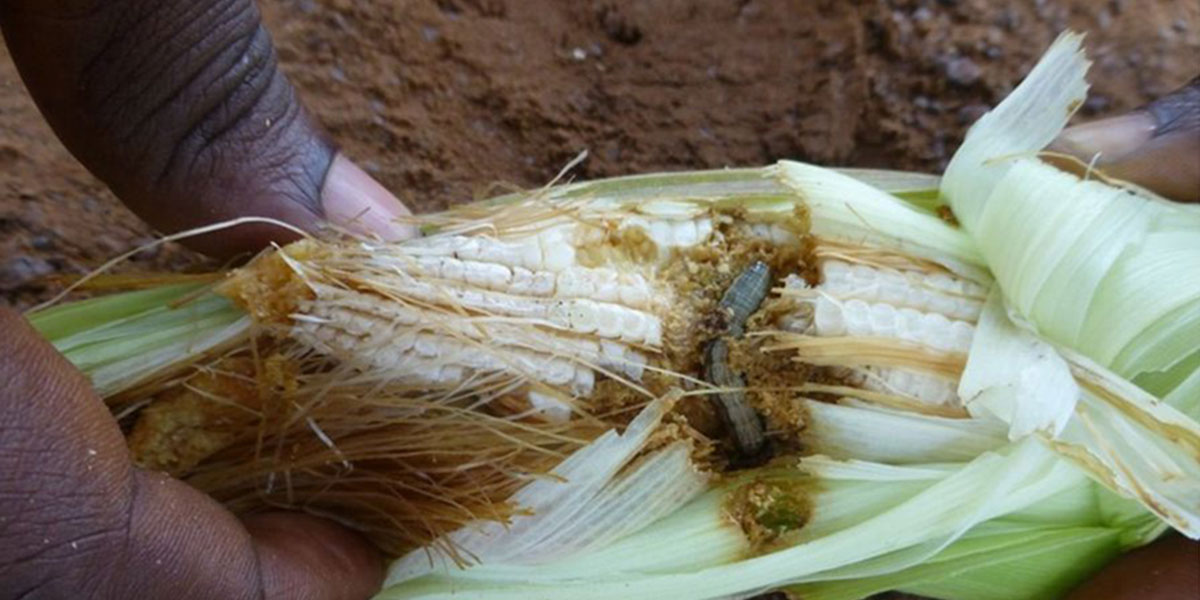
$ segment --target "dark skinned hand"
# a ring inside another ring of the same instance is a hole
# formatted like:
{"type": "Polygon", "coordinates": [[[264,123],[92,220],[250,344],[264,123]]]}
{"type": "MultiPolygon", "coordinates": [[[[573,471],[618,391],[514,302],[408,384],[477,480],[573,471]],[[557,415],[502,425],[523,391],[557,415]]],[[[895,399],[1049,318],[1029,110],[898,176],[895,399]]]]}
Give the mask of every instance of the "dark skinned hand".
{"type": "Polygon", "coordinates": [[[381,562],[364,540],[332,523],[304,515],[285,513],[266,514],[241,522],[212,499],[179,481],[131,466],[123,435],[102,401],[92,392],[89,381],[43,340],[18,314],[0,310],[0,379],[5,385],[0,397],[0,598],[9,599],[335,600],[362,600],[375,591],[382,580],[381,562]]]}
{"type": "MultiPolygon", "coordinates": [[[[275,53],[252,0],[0,0],[0,25],[11,54],[40,109],[68,149],[141,217],[161,231],[172,232],[243,216],[271,217],[311,229],[326,221],[393,239],[407,234],[391,221],[408,210],[336,150],[300,105],[276,63],[275,53]]],[[[362,538],[330,522],[299,514],[267,514],[240,521],[211,499],[178,481],[133,467],[117,425],[86,379],[13,313],[0,309],[0,496],[0,599],[157,599],[362,600],[377,590],[383,577],[381,559],[362,538]]],[[[191,241],[197,248],[220,257],[256,251],[269,241],[287,241],[287,231],[269,226],[245,226],[191,241]]]]}
{"type": "MultiPolygon", "coordinates": [[[[312,229],[327,221],[394,240],[410,234],[393,220],[409,211],[340,153],[303,109],[281,72],[252,0],[0,0],[0,27],[29,91],[66,147],[141,217],[161,231],[173,232],[243,216],[267,216],[312,229]]],[[[211,499],[176,480],[132,466],[119,428],[86,379],[13,312],[0,310],[0,499],[0,598],[167,599],[353,600],[370,597],[383,579],[380,558],[362,538],[328,521],[292,513],[263,514],[241,521],[211,499]]],[[[1196,545],[1169,539],[1101,574],[1085,598],[1174,598],[1194,581],[1196,545]],[[1156,584],[1145,562],[1174,566],[1174,587],[1156,584]]],[[[288,233],[269,226],[246,226],[193,240],[190,244],[217,257],[255,251],[269,241],[287,241],[288,233]]],[[[1141,146],[1160,144],[1161,114],[1150,111],[1153,127],[1141,116],[1140,142],[1127,142],[1125,159],[1138,158],[1141,146]]],[[[1102,127],[1089,136],[1063,137],[1080,154],[1095,154],[1102,127]]]]}
{"type": "Polygon", "coordinates": [[[1071,127],[1065,130],[1048,149],[1076,156],[1082,163],[1094,165],[1109,176],[1139,184],[1170,199],[1185,202],[1200,202],[1200,75],[1180,89],[1145,106],[1124,115],[1071,127]]]}

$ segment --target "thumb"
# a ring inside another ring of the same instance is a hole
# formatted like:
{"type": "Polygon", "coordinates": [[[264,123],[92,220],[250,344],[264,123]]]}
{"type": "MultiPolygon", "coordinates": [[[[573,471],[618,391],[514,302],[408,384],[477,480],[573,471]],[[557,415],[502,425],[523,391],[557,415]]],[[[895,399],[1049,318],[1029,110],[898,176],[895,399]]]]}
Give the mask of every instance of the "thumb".
{"type": "MultiPolygon", "coordinates": [[[[161,231],[174,232],[246,216],[268,217],[308,229],[319,228],[327,219],[349,229],[370,231],[390,240],[407,236],[408,230],[393,221],[409,211],[394,197],[338,153],[328,137],[302,107],[293,88],[278,67],[275,52],[254,0],[54,0],[7,0],[0,3],[0,25],[11,54],[34,100],[65,146],[139,216],[161,231]]],[[[263,224],[246,226],[191,240],[188,244],[215,256],[257,251],[269,240],[284,241],[290,235],[283,229],[263,224]]]]}
{"type": "Polygon", "coordinates": [[[339,599],[354,600],[368,597],[378,590],[382,582],[381,561],[360,537],[329,521],[297,513],[277,512],[251,516],[244,521],[256,548],[261,573],[260,578],[266,597],[273,599],[339,599]]]}
{"type": "MultiPolygon", "coordinates": [[[[174,600],[201,600],[215,598],[270,600],[366,600],[379,589],[383,578],[382,563],[374,549],[361,537],[327,520],[303,514],[279,512],[254,515],[241,522],[213,500],[167,475],[136,470],[133,502],[123,554],[104,553],[101,569],[110,569],[110,592],[101,598],[170,598],[174,600]],[[121,557],[121,562],[113,562],[114,555],[121,557]]],[[[68,579],[81,577],[93,563],[64,565],[68,579]]]]}
{"type": "Polygon", "coordinates": [[[1119,557],[1069,594],[1066,600],[1167,600],[1195,598],[1200,589],[1200,544],[1171,531],[1148,546],[1139,548],[1119,557]]]}
{"type": "Polygon", "coordinates": [[[131,598],[168,598],[172,600],[363,600],[377,590],[383,578],[382,566],[372,547],[357,535],[330,522],[301,514],[265,514],[242,522],[214,500],[176,479],[132,467],[120,430],[102,401],[91,391],[89,381],[15,313],[0,308],[0,420],[0,598],[32,597],[116,599],[131,598]]]}
{"type": "Polygon", "coordinates": [[[1141,185],[1171,199],[1188,202],[1200,202],[1200,76],[1177,91],[1128,114],[1071,127],[1065,130],[1049,149],[1075,156],[1085,163],[1094,164],[1109,175],[1141,185]]]}

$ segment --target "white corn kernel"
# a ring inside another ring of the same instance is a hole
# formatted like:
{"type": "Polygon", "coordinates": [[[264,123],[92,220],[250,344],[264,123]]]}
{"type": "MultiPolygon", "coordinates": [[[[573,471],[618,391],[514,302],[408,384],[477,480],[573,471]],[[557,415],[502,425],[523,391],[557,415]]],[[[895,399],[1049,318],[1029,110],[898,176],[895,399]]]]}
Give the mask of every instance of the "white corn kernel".
{"type": "Polygon", "coordinates": [[[575,248],[569,243],[567,231],[562,226],[537,233],[533,241],[539,246],[541,254],[540,263],[536,265],[527,264],[526,267],[532,269],[539,268],[556,272],[575,266],[575,248]]]}
{"type": "Polygon", "coordinates": [[[711,236],[713,229],[713,224],[711,218],[705,217],[690,219],[675,219],[649,218],[642,216],[633,216],[625,219],[621,224],[621,228],[641,228],[661,251],[679,247],[689,247],[701,244],[711,236]]]}
{"type": "Polygon", "coordinates": [[[564,423],[570,419],[571,413],[571,408],[560,400],[552,396],[531,390],[527,396],[531,407],[534,411],[547,420],[554,423],[564,423]]]}
{"type": "Polygon", "coordinates": [[[554,386],[566,386],[575,394],[584,395],[592,393],[594,376],[590,369],[568,359],[511,347],[495,347],[480,343],[466,343],[460,340],[436,334],[424,334],[394,339],[389,345],[366,352],[362,338],[334,328],[302,323],[292,330],[295,339],[308,344],[364,371],[376,372],[389,379],[435,384],[457,384],[461,379],[446,379],[447,373],[507,373],[523,376],[554,386]],[[453,367],[458,369],[448,371],[443,367],[453,367]]]}
{"type": "Polygon", "coordinates": [[[556,281],[556,292],[562,297],[571,297],[586,298],[591,297],[595,294],[596,286],[594,279],[587,276],[584,271],[577,269],[572,269],[558,273],[556,281]]]}
{"type": "Polygon", "coordinates": [[[847,369],[839,370],[840,376],[846,377],[849,382],[868,390],[904,397],[928,406],[939,406],[948,407],[961,405],[956,389],[957,381],[933,374],[916,372],[900,368],[869,366],[855,369],[847,369]]]}
{"type": "Polygon", "coordinates": [[[533,271],[540,270],[557,271],[572,266],[575,261],[575,251],[569,240],[571,236],[563,227],[555,227],[516,241],[502,240],[481,236],[449,235],[433,236],[412,241],[394,250],[409,256],[450,256],[461,260],[493,263],[513,267],[522,267],[533,271]]]}
{"type": "Polygon", "coordinates": [[[549,271],[532,271],[523,267],[510,267],[505,265],[443,256],[416,256],[409,263],[404,257],[376,257],[372,262],[376,266],[409,273],[414,276],[464,284],[521,296],[573,298],[581,298],[610,302],[619,302],[633,308],[646,308],[654,294],[648,281],[639,274],[622,274],[611,268],[596,268],[574,267],[556,273],[549,271]]]}
{"type": "Polygon", "coordinates": [[[622,274],[620,277],[621,281],[618,287],[619,297],[621,303],[634,308],[647,308],[651,295],[650,285],[644,277],[638,274],[622,274]]]}
{"type": "Polygon", "coordinates": [[[543,297],[554,295],[556,286],[554,274],[546,271],[534,271],[521,267],[514,267],[512,280],[508,291],[514,294],[543,297]]]}
{"type": "Polygon", "coordinates": [[[548,324],[586,334],[595,333],[602,322],[606,325],[600,335],[653,346],[661,345],[661,326],[656,316],[620,305],[579,298],[555,299],[533,298],[471,288],[464,288],[447,284],[440,285],[426,281],[411,281],[402,292],[413,300],[430,303],[452,303],[462,308],[497,315],[544,320],[548,324]]]}
{"type": "MultiPolygon", "coordinates": [[[[407,351],[416,345],[419,336],[438,336],[449,339],[467,338],[499,347],[513,347],[565,358],[640,379],[646,358],[618,341],[558,335],[554,331],[525,325],[450,314],[394,303],[382,303],[376,298],[352,291],[318,285],[319,300],[305,303],[303,315],[295,315],[296,327],[321,340],[347,334],[358,338],[363,347],[407,351]]],[[[624,316],[639,314],[629,310],[624,316]]]]}
{"type": "MultiPolygon", "coordinates": [[[[820,337],[842,336],[890,338],[920,345],[934,351],[965,354],[969,352],[975,322],[981,310],[985,290],[976,284],[947,275],[882,269],[834,260],[822,262],[822,283],[812,288],[799,276],[789,276],[783,284],[790,294],[805,300],[808,307],[780,319],[781,327],[820,337]]],[[[957,405],[956,381],[936,375],[900,368],[875,366],[861,367],[854,383],[868,389],[904,396],[932,405],[957,405]]]]}
{"type": "Polygon", "coordinates": [[[922,312],[909,308],[898,309],[890,304],[880,303],[868,303],[856,298],[841,302],[820,295],[814,300],[813,333],[820,337],[843,336],[866,337],[888,337],[919,344],[934,350],[964,353],[969,352],[973,326],[963,321],[952,320],[940,314],[922,312]]]}
{"type": "MultiPolygon", "coordinates": [[[[911,271],[897,271],[833,260],[827,260],[822,263],[823,282],[814,289],[839,299],[859,299],[868,302],[879,302],[930,312],[940,313],[955,319],[973,321],[978,319],[987,292],[979,285],[941,273],[927,274],[911,271]]],[[[787,285],[796,289],[804,289],[802,280],[787,285]]]]}

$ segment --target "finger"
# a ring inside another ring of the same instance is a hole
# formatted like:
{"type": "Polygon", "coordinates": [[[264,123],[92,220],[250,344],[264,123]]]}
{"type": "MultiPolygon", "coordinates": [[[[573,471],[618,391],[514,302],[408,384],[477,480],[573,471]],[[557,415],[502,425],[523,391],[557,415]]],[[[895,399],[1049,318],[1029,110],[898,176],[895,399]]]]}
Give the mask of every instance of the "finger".
{"type": "Polygon", "coordinates": [[[1071,592],[1068,600],[1170,600],[1185,598],[1195,598],[1200,589],[1200,544],[1173,533],[1147,546],[1135,550],[1119,558],[1096,576],[1071,592]]]}
{"type": "Polygon", "coordinates": [[[337,154],[332,162],[322,190],[323,207],[329,220],[359,234],[377,235],[387,241],[395,241],[415,237],[418,233],[410,221],[411,212],[380,184],[342,154],[337,154]]]}
{"type": "MultiPolygon", "coordinates": [[[[314,230],[329,216],[340,218],[351,212],[372,214],[371,223],[385,238],[403,235],[404,229],[392,231],[388,217],[406,212],[400,202],[377,187],[348,201],[336,192],[323,197],[323,189],[339,190],[352,180],[365,191],[364,175],[334,168],[336,152],[330,140],[303,109],[293,89],[278,68],[274,50],[253,0],[10,0],[0,3],[0,22],[7,45],[32,96],[66,147],[140,216],[160,230],[172,232],[245,216],[269,217],[314,230]]],[[[288,239],[286,229],[254,224],[192,241],[192,245],[216,255],[258,250],[266,239],[288,239]]]]}
{"type": "Polygon", "coordinates": [[[1200,202],[1200,76],[1179,90],[1129,114],[1072,127],[1065,130],[1049,149],[1073,155],[1085,163],[1093,164],[1111,176],[1139,184],[1174,200],[1200,202]]]}
{"type": "Polygon", "coordinates": [[[107,562],[105,567],[119,570],[111,582],[109,598],[170,598],[174,600],[204,600],[212,598],[271,600],[365,600],[378,590],[383,580],[382,562],[366,540],[331,522],[307,515],[276,513],[249,518],[245,526],[209,497],[163,474],[137,471],[138,484],[129,529],[128,553],[120,563],[107,562]]]}
{"type": "Polygon", "coordinates": [[[71,597],[53,593],[74,588],[79,584],[57,576],[69,565],[103,560],[107,550],[123,541],[121,524],[130,512],[133,481],[121,434],[102,402],[91,392],[89,382],[46,343],[16,313],[0,307],[0,411],[0,576],[1,588],[17,597],[71,597]]]}
{"type": "Polygon", "coordinates": [[[162,598],[181,600],[217,598],[252,599],[357,600],[367,598],[382,580],[382,568],[372,549],[360,537],[327,522],[308,516],[275,516],[248,528],[216,502],[178,480],[132,468],[121,434],[103,403],[90,389],[90,383],[15,313],[0,308],[0,380],[7,383],[0,391],[0,583],[19,597],[162,598]]]}
{"type": "Polygon", "coordinates": [[[360,537],[329,521],[295,513],[266,513],[248,518],[245,525],[253,538],[262,571],[262,582],[268,598],[354,599],[367,598],[378,591],[383,579],[382,563],[377,555],[360,537]]]}

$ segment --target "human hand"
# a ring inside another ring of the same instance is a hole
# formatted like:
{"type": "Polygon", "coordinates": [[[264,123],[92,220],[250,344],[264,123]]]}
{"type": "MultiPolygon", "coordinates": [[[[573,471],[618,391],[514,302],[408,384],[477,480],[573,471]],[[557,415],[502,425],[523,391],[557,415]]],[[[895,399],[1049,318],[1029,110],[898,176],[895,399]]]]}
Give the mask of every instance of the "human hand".
{"type": "Polygon", "coordinates": [[[1197,597],[1200,592],[1200,544],[1172,532],[1151,544],[1120,557],[1094,577],[1076,589],[1068,596],[1068,600],[1173,600],[1197,597]]]}
{"type": "Polygon", "coordinates": [[[133,467],[122,434],[102,400],[93,393],[89,381],[49,345],[18,314],[0,308],[0,381],[6,382],[0,394],[0,599],[60,598],[210,600],[357,600],[369,597],[382,582],[382,562],[362,538],[323,519],[292,513],[264,514],[241,522],[210,498],[179,481],[133,467]]]}
{"type": "MultiPolygon", "coordinates": [[[[34,100],[65,146],[139,216],[162,232],[176,232],[245,216],[269,217],[313,230],[325,221],[392,239],[410,236],[409,228],[395,224],[396,218],[410,213],[398,200],[341,154],[299,103],[294,91],[277,66],[273,47],[252,0],[0,0],[0,25],[11,54],[34,100]]],[[[247,225],[191,240],[188,244],[209,254],[228,256],[260,250],[269,240],[284,241],[290,236],[282,227],[247,225]]]]}
{"type": "MultiPolygon", "coordinates": [[[[409,233],[392,220],[409,212],[398,201],[335,149],[301,106],[279,69],[253,0],[0,0],[0,28],[31,93],[63,143],[131,208],[158,229],[171,232],[244,216],[267,216],[313,230],[325,220],[394,240],[409,233]]],[[[119,427],[86,379],[13,313],[0,312],[0,509],[0,598],[175,598],[360,599],[377,590],[382,577],[380,559],[364,539],[331,523],[305,515],[276,513],[239,520],[212,500],[178,481],[132,467],[119,427]]],[[[211,254],[226,256],[259,250],[269,240],[286,241],[287,231],[269,226],[243,226],[194,240],[191,244],[211,254]]]]}
{"type": "Polygon", "coordinates": [[[1177,91],[1125,115],[1084,124],[1066,129],[1049,149],[1074,156],[1089,165],[1095,157],[1095,166],[1111,176],[1139,184],[1171,199],[1188,202],[1200,202],[1200,75],[1177,91]]]}

